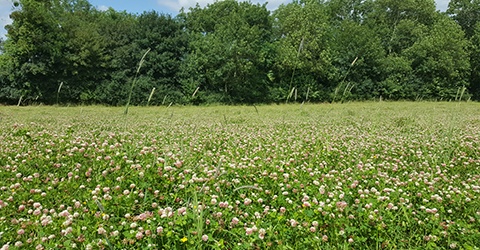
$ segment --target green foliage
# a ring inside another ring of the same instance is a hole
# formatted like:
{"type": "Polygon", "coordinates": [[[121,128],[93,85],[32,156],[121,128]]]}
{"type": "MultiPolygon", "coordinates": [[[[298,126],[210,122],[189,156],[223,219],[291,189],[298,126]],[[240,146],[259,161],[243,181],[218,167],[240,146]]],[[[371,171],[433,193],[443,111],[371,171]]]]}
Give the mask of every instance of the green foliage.
{"type": "Polygon", "coordinates": [[[199,7],[191,8],[188,13],[182,13],[189,36],[189,55],[185,61],[182,84],[185,95],[193,95],[190,101],[197,102],[193,94],[198,87],[201,91],[197,95],[214,94],[223,96],[219,101],[235,103],[251,103],[265,101],[267,90],[266,82],[267,78],[266,70],[268,55],[268,45],[270,41],[271,27],[269,12],[264,5],[257,5],[247,2],[238,2],[234,0],[228,0],[208,5],[204,8],[199,7]]]}
{"type": "Polygon", "coordinates": [[[471,64],[470,87],[470,91],[473,96],[476,100],[480,100],[480,57],[477,55],[480,55],[480,21],[476,26],[474,34],[471,39],[470,63],[471,64]]]}
{"type": "Polygon", "coordinates": [[[416,43],[404,52],[405,56],[411,60],[414,75],[423,83],[419,92],[431,98],[447,100],[453,100],[459,88],[468,86],[469,56],[467,50],[468,42],[464,37],[463,32],[460,27],[452,20],[443,15],[439,15],[438,19],[425,35],[420,38],[416,43]]]}
{"type": "Polygon", "coordinates": [[[469,89],[470,92],[476,100],[480,100],[480,61],[479,57],[480,49],[480,27],[479,29],[480,21],[480,1],[476,0],[451,0],[447,12],[451,17],[454,20],[460,25],[465,33],[466,37],[470,39],[471,44],[470,51],[470,60],[471,68],[469,80],[470,84],[469,89]]]}
{"type": "Polygon", "coordinates": [[[61,60],[62,42],[62,38],[61,25],[55,15],[55,9],[59,1],[44,1],[22,0],[17,8],[10,14],[13,21],[11,25],[7,26],[8,36],[4,46],[6,57],[12,67],[8,67],[10,76],[14,80],[9,87],[15,89],[19,85],[22,95],[31,98],[40,98],[41,101],[46,101],[53,97],[54,90],[53,85],[58,86],[58,81],[61,80],[60,74],[56,72],[61,60]]]}
{"type": "Polygon", "coordinates": [[[373,2],[373,11],[367,15],[367,23],[381,38],[386,57],[380,67],[380,71],[384,77],[379,83],[378,94],[385,98],[402,99],[420,99],[449,100],[454,99],[459,87],[468,86],[467,74],[470,70],[467,47],[468,43],[463,34],[462,30],[450,19],[442,14],[435,11],[434,1],[420,1],[414,0],[402,1],[382,0],[373,2]]]}
{"type": "Polygon", "coordinates": [[[152,49],[138,73],[138,84],[132,93],[132,105],[145,105],[149,101],[153,105],[219,103],[315,102],[384,99],[397,100],[404,99],[455,100],[462,91],[463,99],[480,98],[479,67],[480,38],[478,24],[479,0],[451,0],[447,14],[435,11],[434,0],[414,0],[296,0],[280,7],[272,13],[263,5],[233,0],[219,1],[204,7],[196,6],[173,17],[152,11],[136,15],[113,10],[99,11],[86,0],[48,1],[18,0],[11,15],[13,23],[7,26],[7,39],[0,41],[0,102],[9,104],[58,103],[124,105],[141,57],[148,48],[152,49]]]}
{"type": "Polygon", "coordinates": [[[475,35],[476,26],[480,21],[480,0],[451,0],[449,3],[447,13],[461,26],[465,33],[468,38],[469,38],[475,35]]]}
{"type": "MultiPolygon", "coordinates": [[[[279,87],[288,93],[292,91],[300,91],[301,95],[306,96],[306,93],[309,89],[312,93],[325,92],[330,88],[330,80],[335,74],[336,70],[332,65],[332,52],[328,46],[331,30],[329,26],[326,8],[320,1],[295,1],[289,4],[280,6],[274,13],[274,22],[276,40],[274,44],[276,50],[275,65],[275,77],[278,81],[277,85],[279,87]]],[[[321,95],[311,95],[313,101],[322,101],[321,95]]],[[[287,100],[287,94],[282,98],[287,100]]]]}
{"type": "Polygon", "coordinates": [[[346,20],[335,24],[334,34],[329,45],[332,48],[333,54],[332,58],[334,59],[333,65],[338,69],[338,73],[335,77],[334,84],[344,99],[347,97],[342,95],[348,84],[351,89],[351,94],[350,99],[370,99],[380,94],[379,87],[374,84],[382,79],[380,72],[386,52],[383,50],[380,37],[371,29],[366,26],[350,20],[346,20]]]}

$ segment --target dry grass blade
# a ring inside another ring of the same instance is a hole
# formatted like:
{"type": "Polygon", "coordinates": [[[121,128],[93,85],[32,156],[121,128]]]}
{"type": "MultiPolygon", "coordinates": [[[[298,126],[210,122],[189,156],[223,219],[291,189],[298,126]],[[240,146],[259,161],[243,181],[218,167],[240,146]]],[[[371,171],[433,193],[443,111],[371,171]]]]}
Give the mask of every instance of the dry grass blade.
{"type": "Polygon", "coordinates": [[[147,101],[147,106],[149,106],[149,104],[154,93],[156,89],[155,87],[154,87],[151,92],[147,101]]]}
{"type": "Polygon", "coordinates": [[[131,99],[131,98],[136,81],[140,70],[144,62],[146,56],[150,51],[151,49],[149,48],[144,54],[141,59],[138,67],[133,81],[131,87],[128,98],[126,106],[124,113],[126,116],[128,113],[128,109],[131,99]]]}

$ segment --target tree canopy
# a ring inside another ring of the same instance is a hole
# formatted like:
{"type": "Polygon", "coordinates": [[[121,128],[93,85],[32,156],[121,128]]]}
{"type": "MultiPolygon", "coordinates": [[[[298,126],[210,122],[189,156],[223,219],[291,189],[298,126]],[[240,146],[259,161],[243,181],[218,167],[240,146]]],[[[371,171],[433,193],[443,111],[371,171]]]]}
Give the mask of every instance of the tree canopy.
{"type": "Polygon", "coordinates": [[[480,2],[476,0],[452,0],[446,13],[436,11],[434,0],[295,0],[270,11],[266,6],[245,1],[227,0],[183,10],[176,17],[151,11],[138,14],[131,14],[110,9],[99,11],[86,0],[17,0],[11,14],[12,24],[6,26],[7,38],[0,41],[0,103],[91,104],[124,105],[132,83],[136,79],[131,102],[137,105],[224,103],[321,102],[386,99],[391,100],[454,100],[480,97],[480,2]],[[148,49],[142,67],[138,67],[140,60],[148,49]]]}

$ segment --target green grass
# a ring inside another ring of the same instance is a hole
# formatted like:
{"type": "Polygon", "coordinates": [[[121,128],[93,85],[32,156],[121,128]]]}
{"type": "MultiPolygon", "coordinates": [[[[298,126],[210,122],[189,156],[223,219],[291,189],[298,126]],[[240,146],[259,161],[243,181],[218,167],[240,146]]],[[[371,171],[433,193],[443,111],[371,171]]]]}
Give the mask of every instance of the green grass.
{"type": "Polygon", "coordinates": [[[480,241],[480,105],[476,103],[442,103],[380,102],[312,105],[180,107],[130,107],[128,116],[124,116],[122,108],[100,107],[0,107],[0,245],[11,248],[78,249],[261,249],[269,248],[286,249],[477,249],[480,241]]]}

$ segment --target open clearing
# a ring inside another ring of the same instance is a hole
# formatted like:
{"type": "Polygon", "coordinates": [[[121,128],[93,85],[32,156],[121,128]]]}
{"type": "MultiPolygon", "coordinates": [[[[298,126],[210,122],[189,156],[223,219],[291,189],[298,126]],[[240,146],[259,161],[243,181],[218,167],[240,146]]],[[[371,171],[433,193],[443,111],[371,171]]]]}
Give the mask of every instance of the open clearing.
{"type": "Polygon", "coordinates": [[[438,248],[473,249],[480,245],[480,105],[476,103],[382,103],[217,107],[131,107],[128,116],[123,115],[123,108],[93,107],[0,107],[0,247],[36,249],[182,249],[265,249],[434,249],[438,248]]]}

